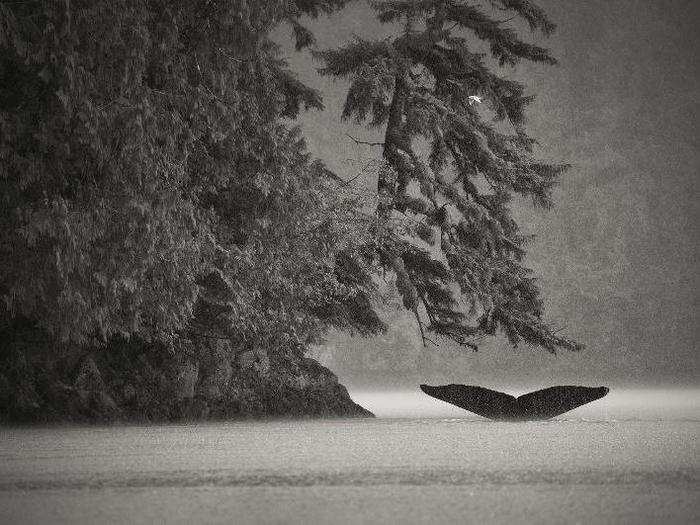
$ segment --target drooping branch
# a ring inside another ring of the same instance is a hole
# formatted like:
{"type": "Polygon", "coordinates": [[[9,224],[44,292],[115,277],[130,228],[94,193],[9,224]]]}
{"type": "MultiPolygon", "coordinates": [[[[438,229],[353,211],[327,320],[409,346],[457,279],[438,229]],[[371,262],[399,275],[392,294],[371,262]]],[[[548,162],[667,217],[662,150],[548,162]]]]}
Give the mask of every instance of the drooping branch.
{"type": "Polygon", "coordinates": [[[353,140],[356,144],[360,145],[375,146],[382,146],[382,147],[386,144],[383,142],[373,142],[363,141],[356,138],[349,134],[346,134],[349,138],[353,140]]]}

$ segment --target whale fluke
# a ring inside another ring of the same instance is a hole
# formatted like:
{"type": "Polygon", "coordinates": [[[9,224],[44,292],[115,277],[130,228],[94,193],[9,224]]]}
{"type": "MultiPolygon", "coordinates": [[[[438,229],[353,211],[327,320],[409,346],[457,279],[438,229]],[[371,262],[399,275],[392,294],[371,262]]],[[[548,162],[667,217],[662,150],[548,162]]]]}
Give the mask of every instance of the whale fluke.
{"type": "Polygon", "coordinates": [[[497,420],[512,421],[545,420],[560,415],[583,405],[604,397],[610,390],[606,387],[560,386],[552,387],[528,393],[517,398],[511,395],[481,387],[456,384],[439,386],[420,385],[421,390],[431,396],[487,418],[497,420]]]}

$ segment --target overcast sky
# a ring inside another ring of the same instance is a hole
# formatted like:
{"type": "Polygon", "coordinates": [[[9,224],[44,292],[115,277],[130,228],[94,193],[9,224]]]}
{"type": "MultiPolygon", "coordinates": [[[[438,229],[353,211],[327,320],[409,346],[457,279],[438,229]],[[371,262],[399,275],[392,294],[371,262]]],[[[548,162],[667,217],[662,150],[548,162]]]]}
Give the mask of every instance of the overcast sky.
{"type": "MultiPolygon", "coordinates": [[[[549,40],[537,35],[533,41],[551,48],[561,63],[556,67],[524,65],[503,72],[524,82],[537,98],[529,110],[529,132],[541,141],[541,157],[573,164],[556,192],[556,209],[547,212],[535,211],[525,204],[515,211],[525,231],[536,235],[526,262],[537,272],[546,300],[548,319],[588,346],[584,353],[552,355],[522,347],[515,353],[500,339],[485,344],[477,354],[444,345],[423,351],[409,323],[378,342],[332,340],[329,349],[320,352],[321,358],[349,384],[376,388],[417,382],[463,382],[497,386],[550,384],[560,382],[617,385],[700,385],[700,362],[697,351],[700,320],[697,311],[698,268],[698,172],[699,164],[698,105],[700,3],[694,0],[540,0],[559,29],[549,40]],[[414,360],[403,370],[389,364],[397,352],[414,360]],[[345,353],[361,344],[354,363],[345,353]]],[[[381,140],[381,133],[339,122],[347,84],[318,76],[308,53],[298,54],[289,43],[284,52],[302,80],[322,91],[327,110],[304,114],[302,122],[311,150],[344,177],[356,174],[356,161],[380,156],[381,150],[355,145],[345,133],[369,140],[381,140]]],[[[346,43],[354,34],[367,38],[387,36],[393,28],[377,24],[363,1],[336,15],[311,24],[321,49],[346,43]]]]}

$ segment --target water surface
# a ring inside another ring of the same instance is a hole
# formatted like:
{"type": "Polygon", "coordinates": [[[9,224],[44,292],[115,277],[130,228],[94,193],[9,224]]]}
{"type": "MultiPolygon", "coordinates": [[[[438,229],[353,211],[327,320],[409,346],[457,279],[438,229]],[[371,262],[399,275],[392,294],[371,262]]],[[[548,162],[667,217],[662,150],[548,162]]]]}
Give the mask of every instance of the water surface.
{"type": "Polygon", "coordinates": [[[637,402],[615,400],[547,422],[497,423],[459,412],[462,417],[445,417],[443,403],[416,409],[419,417],[401,417],[401,404],[392,401],[392,396],[406,400],[412,393],[354,394],[382,417],[372,420],[280,421],[184,425],[0,429],[0,522],[135,522],[336,523],[452,523],[456,522],[609,523],[689,523],[700,522],[699,405],[683,395],[674,406],[650,407],[648,399],[637,402]]]}

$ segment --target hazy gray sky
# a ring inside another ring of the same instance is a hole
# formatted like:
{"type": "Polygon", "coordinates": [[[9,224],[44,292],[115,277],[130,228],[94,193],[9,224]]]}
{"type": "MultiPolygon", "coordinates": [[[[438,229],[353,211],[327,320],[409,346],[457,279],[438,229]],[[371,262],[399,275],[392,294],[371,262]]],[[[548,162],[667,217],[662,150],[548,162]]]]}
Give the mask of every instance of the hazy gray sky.
{"type": "MultiPolygon", "coordinates": [[[[557,208],[548,212],[535,211],[525,204],[516,210],[526,231],[537,236],[529,251],[528,263],[537,273],[546,299],[548,319],[588,346],[581,354],[560,353],[557,357],[523,347],[514,353],[501,339],[485,344],[477,354],[443,345],[423,351],[409,323],[377,342],[357,340],[356,356],[346,356],[350,343],[332,339],[337,348],[322,352],[322,359],[348,383],[380,388],[386,384],[450,381],[499,385],[536,385],[572,381],[597,384],[700,384],[700,360],[696,352],[700,322],[697,311],[698,268],[698,174],[699,163],[698,104],[700,3],[694,0],[540,0],[559,28],[552,38],[534,37],[536,42],[551,48],[561,62],[557,68],[525,64],[503,72],[524,82],[537,98],[528,112],[530,133],[541,141],[541,156],[573,164],[557,191],[557,208]],[[397,358],[412,361],[397,370],[397,358]]],[[[308,53],[298,54],[288,44],[285,53],[302,80],[323,91],[326,111],[305,114],[302,121],[311,150],[344,177],[354,175],[357,167],[349,161],[381,156],[379,149],[354,145],[345,133],[372,140],[382,135],[339,120],[347,84],[318,76],[308,53]]],[[[361,1],[338,14],[311,24],[321,49],[340,45],[356,35],[368,38],[389,34],[393,28],[377,24],[366,4],[361,1]]]]}

